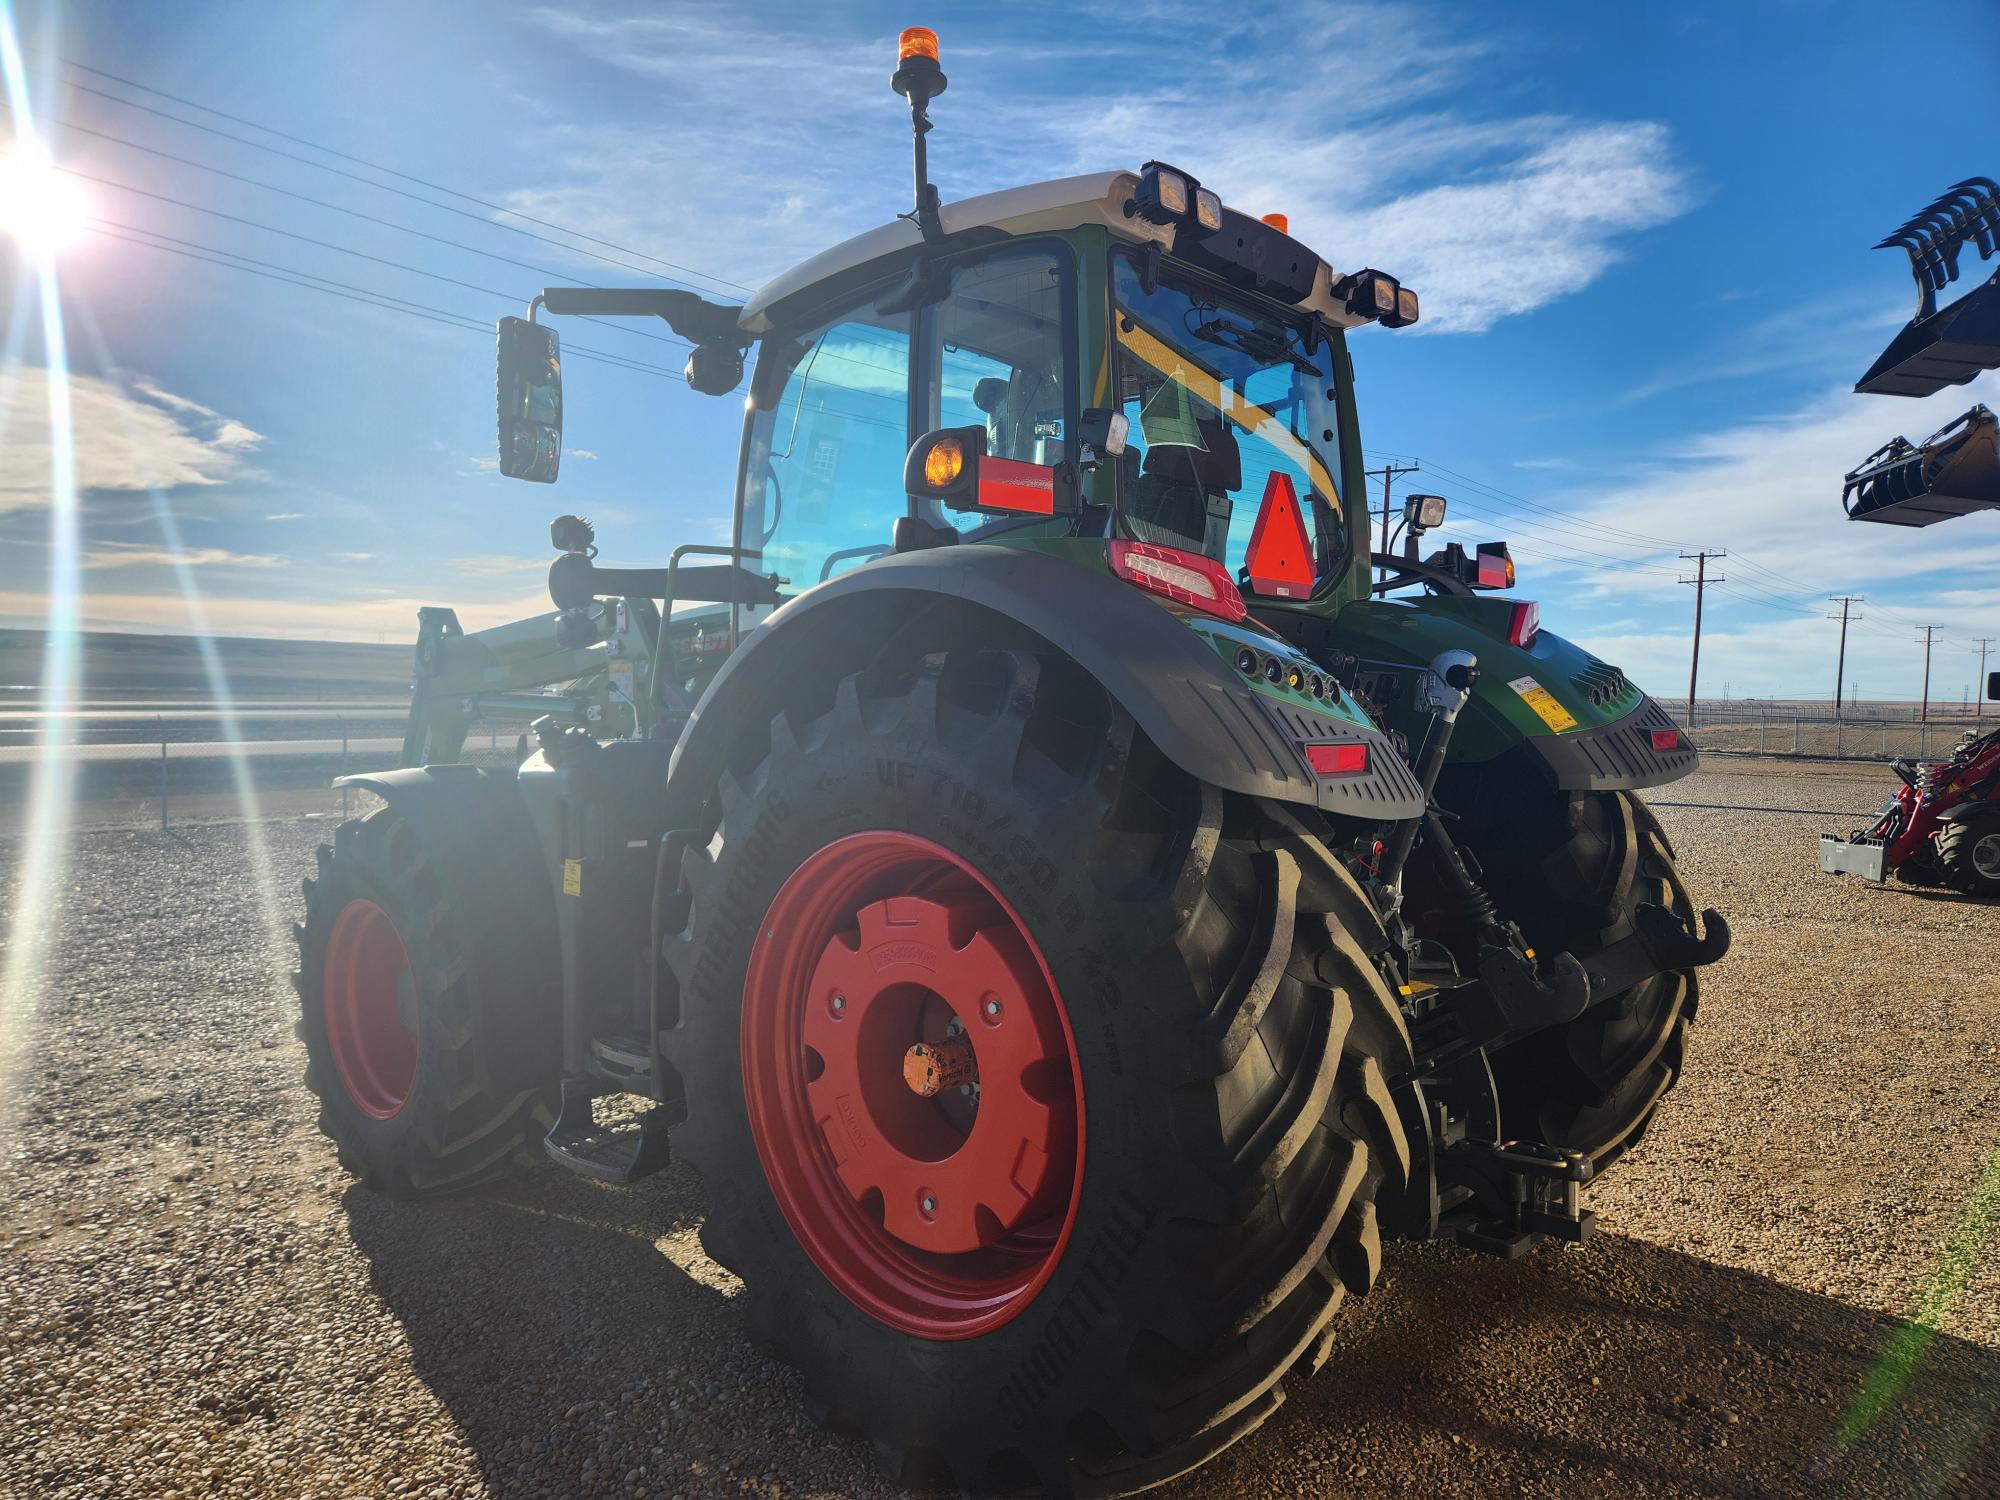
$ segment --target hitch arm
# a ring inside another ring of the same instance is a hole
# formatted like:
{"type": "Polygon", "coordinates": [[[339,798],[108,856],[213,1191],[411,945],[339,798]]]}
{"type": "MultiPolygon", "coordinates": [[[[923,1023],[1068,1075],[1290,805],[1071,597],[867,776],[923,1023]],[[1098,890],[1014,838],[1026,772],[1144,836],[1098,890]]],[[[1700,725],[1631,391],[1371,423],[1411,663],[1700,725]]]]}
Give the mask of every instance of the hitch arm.
{"type": "Polygon", "coordinates": [[[1640,903],[1634,910],[1634,932],[1602,949],[1581,965],[1589,980],[1590,1004],[1623,992],[1657,974],[1715,964],[1727,952],[1733,938],[1728,923],[1715,909],[1704,909],[1699,918],[1686,923],[1672,910],[1654,903],[1640,903]]]}

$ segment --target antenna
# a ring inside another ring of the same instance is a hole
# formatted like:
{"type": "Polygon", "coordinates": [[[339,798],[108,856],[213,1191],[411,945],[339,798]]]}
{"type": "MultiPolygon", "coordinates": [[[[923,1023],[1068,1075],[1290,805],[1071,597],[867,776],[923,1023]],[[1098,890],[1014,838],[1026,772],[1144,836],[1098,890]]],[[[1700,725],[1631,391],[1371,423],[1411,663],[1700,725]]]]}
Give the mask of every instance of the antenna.
{"type": "Polygon", "coordinates": [[[909,100],[913,133],[913,160],[915,195],[914,212],[898,216],[915,221],[926,243],[942,239],[938,189],[928,180],[926,136],[933,127],[927,112],[930,100],[945,91],[948,81],[939,64],[937,34],[928,27],[911,27],[899,33],[899,62],[891,81],[894,90],[909,100]]]}

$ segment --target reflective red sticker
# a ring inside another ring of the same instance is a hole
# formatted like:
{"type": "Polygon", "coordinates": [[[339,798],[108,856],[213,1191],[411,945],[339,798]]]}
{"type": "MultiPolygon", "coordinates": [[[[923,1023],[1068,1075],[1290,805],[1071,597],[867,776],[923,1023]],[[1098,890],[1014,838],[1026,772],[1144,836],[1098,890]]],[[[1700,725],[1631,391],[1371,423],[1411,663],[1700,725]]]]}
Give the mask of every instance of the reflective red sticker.
{"type": "Polygon", "coordinates": [[[997,510],[1053,516],[1055,507],[1055,469],[1022,461],[988,456],[980,459],[976,503],[980,509],[997,510]]]}
{"type": "Polygon", "coordinates": [[[1269,475],[1246,554],[1246,566],[1251,588],[1256,594],[1282,598],[1306,598],[1313,587],[1313,559],[1302,508],[1289,475],[1275,469],[1269,475]]]}

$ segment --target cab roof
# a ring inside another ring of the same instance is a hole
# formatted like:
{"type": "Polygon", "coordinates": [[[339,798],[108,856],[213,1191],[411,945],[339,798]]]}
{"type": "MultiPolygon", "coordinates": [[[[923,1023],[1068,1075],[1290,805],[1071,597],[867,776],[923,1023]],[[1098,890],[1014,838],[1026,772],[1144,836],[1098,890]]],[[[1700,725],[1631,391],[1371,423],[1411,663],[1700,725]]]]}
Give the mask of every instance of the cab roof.
{"type": "MultiPolygon", "coordinates": [[[[1132,243],[1157,243],[1170,251],[1174,235],[1171,226],[1156,226],[1125,211],[1141,179],[1134,171],[1117,171],[1086,174],[1005,189],[941,205],[940,220],[946,236],[987,228],[1015,236],[1097,225],[1132,243]]],[[[772,327],[772,309],[797,293],[923,243],[915,222],[899,218],[846,240],[782,272],[760,287],[744,304],[737,323],[745,333],[760,337],[772,327]]],[[[1362,322],[1333,297],[1331,284],[1338,276],[1322,261],[1318,283],[1301,305],[1342,327],[1362,322]]]]}

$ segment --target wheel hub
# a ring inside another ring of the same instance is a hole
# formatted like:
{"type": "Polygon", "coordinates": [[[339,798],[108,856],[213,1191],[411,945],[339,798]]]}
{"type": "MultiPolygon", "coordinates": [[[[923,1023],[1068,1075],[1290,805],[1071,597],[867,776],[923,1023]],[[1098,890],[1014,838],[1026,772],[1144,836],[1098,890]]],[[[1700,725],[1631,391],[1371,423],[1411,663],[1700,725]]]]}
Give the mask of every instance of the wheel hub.
{"type": "Polygon", "coordinates": [[[406,950],[391,916],[375,902],[356,898],[340,911],[328,939],[323,970],[323,1008],[330,1054],[341,1083],[356,1108],[372,1119],[390,1119],[403,1109],[415,1085],[420,1049],[413,979],[406,950]]]}
{"type": "Polygon", "coordinates": [[[1059,1022],[1032,955],[1004,920],[966,933],[987,903],[965,893],[947,898],[891,897],[860,909],[853,934],[837,933],[826,943],[809,988],[828,1003],[806,1003],[803,1033],[813,1114],[839,1177],[857,1203],[878,1198],[887,1232],[912,1247],[953,1254],[989,1246],[1048,1208],[1052,1189],[1067,1184],[1070,1083],[1059,1022]],[[977,1072],[982,1086],[977,1110],[951,1111],[934,1102],[945,1089],[970,1081],[977,1072]],[[949,1019],[959,1020],[967,1035],[948,1036],[949,1019]]]}
{"type": "Polygon", "coordinates": [[[1044,963],[1020,920],[968,863],[926,839],[886,832],[854,835],[819,850],[785,883],[768,912],[745,979],[742,1066],[752,1134],[775,1197],[808,1255],[844,1295],[882,1321],[931,1338],[970,1337],[1012,1317],[1052,1271],[1073,1216],[1081,1170],[1080,1102],[1068,1020],[1044,963]]]}
{"type": "Polygon", "coordinates": [[[2000,880],[2000,833],[1992,833],[1980,838],[1974,845],[1971,852],[1971,862],[1978,873],[1989,879],[2000,880]]]}

